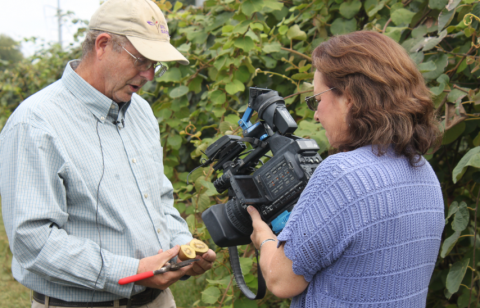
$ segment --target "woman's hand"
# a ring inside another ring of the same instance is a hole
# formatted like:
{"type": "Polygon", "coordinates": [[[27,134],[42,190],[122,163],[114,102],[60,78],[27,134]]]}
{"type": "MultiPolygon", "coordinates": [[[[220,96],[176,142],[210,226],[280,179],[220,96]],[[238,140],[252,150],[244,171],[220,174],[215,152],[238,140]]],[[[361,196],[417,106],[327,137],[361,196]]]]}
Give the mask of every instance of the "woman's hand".
{"type": "MultiPolygon", "coordinates": [[[[276,244],[277,238],[268,225],[261,219],[260,214],[257,209],[252,206],[247,206],[247,210],[250,215],[252,219],[252,225],[254,230],[251,236],[252,242],[257,249],[259,249],[262,242],[267,239],[274,239],[276,244]]],[[[269,242],[265,243],[266,244],[269,242]]]]}
{"type": "Polygon", "coordinates": [[[296,275],[293,271],[293,262],[285,256],[283,242],[277,249],[277,238],[268,225],[261,219],[260,214],[253,206],[248,206],[247,210],[252,219],[252,225],[254,230],[251,236],[251,239],[255,247],[260,250],[261,243],[267,239],[273,239],[276,241],[268,241],[264,243],[260,252],[260,266],[268,288],[275,296],[282,298],[289,298],[297,295],[301,293],[308,287],[308,283],[302,275],[296,275]]]}

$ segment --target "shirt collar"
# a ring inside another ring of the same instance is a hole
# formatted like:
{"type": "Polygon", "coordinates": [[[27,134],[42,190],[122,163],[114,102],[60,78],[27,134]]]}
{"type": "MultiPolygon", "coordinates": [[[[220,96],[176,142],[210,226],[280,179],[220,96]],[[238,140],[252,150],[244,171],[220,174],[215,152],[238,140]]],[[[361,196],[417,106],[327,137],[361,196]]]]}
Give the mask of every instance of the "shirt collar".
{"type": "MultiPolygon", "coordinates": [[[[80,101],[88,108],[97,119],[103,123],[106,119],[112,105],[114,101],[107,97],[92,86],[74,71],[79,64],[81,60],[73,60],[68,62],[66,67],[62,76],[62,81],[67,89],[80,101]]],[[[130,104],[128,101],[122,110],[124,114],[130,104]]]]}

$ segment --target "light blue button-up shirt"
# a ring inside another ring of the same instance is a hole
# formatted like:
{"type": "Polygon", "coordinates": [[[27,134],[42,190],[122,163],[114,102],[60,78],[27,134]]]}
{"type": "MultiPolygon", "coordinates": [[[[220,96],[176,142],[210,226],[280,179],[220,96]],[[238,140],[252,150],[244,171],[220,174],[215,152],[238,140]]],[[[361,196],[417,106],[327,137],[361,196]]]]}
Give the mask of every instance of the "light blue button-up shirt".
{"type": "Polygon", "coordinates": [[[120,111],[118,105],[87,83],[71,68],[79,63],[73,60],[67,66],[61,79],[22,102],[11,116],[0,134],[0,190],[4,223],[14,257],[12,261],[13,276],[22,284],[38,292],[67,301],[90,302],[95,284],[94,302],[124,298],[143,291],[144,287],[131,284],[119,286],[118,279],[136,274],[140,259],[157,254],[159,249],[167,250],[177,244],[185,244],[192,238],[187,225],[173,206],[173,187],[163,173],[162,152],[158,123],[148,103],[136,94],[120,111]]]}

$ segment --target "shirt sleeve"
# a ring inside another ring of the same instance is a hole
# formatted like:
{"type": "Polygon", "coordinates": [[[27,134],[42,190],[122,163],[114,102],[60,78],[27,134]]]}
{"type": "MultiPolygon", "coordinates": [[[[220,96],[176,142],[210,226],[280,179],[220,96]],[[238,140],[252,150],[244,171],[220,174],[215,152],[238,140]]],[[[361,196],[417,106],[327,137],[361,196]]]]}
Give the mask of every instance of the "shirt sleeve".
{"type": "Polygon", "coordinates": [[[167,221],[167,227],[170,237],[170,249],[176,245],[182,245],[186,244],[192,240],[192,236],[189,230],[188,225],[185,220],[181,217],[179,212],[174,206],[173,187],[169,179],[163,174],[163,183],[161,199],[162,199],[162,208],[167,221]]]}
{"type": "Polygon", "coordinates": [[[67,210],[66,177],[69,167],[67,156],[53,134],[46,129],[37,127],[24,123],[18,123],[2,134],[0,153],[0,185],[1,189],[3,217],[12,252],[16,261],[25,269],[53,282],[67,286],[101,290],[129,298],[134,284],[121,286],[117,283],[120,278],[136,274],[140,260],[128,257],[116,255],[100,247],[95,241],[69,234],[63,229],[69,218],[67,210]]]}
{"type": "Polygon", "coordinates": [[[348,202],[338,187],[342,177],[342,170],[336,166],[337,159],[333,158],[339,154],[329,157],[319,166],[305,188],[285,227],[278,237],[279,243],[285,242],[284,250],[286,255],[293,263],[293,270],[295,274],[303,276],[309,283],[315,274],[329,266],[338,259],[349,245],[351,240],[349,236],[349,218],[347,212],[342,210],[348,202]]]}

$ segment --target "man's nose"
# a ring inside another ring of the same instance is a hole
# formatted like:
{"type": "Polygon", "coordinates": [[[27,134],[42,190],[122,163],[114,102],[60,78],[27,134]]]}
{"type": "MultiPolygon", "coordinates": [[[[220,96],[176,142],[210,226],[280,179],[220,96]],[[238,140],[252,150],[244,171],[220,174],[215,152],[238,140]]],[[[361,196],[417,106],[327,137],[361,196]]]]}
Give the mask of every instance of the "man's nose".
{"type": "Polygon", "coordinates": [[[139,75],[145,78],[149,81],[152,81],[154,77],[154,67],[151,67],[151,68],[145,71],[140,72],[140,74],[139,75]]]}

